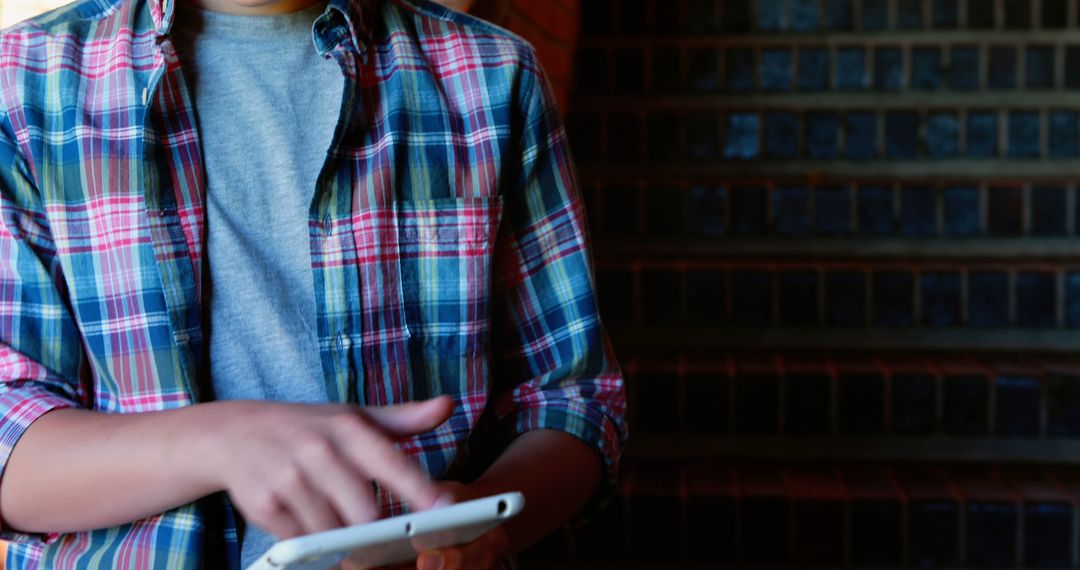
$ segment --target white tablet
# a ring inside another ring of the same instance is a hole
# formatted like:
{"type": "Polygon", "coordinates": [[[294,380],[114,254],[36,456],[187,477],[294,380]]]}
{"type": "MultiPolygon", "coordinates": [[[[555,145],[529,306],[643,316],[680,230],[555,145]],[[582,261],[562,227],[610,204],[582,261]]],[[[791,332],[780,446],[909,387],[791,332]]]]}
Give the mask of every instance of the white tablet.
{"type": "Polygon", "coordinates": [[[415,559],[421,552],[470,542],[521,512],[524,506],[524,495],[514,492],[464,502],[446,507],[399,516],[370,523],[301,536],[278,542],[247,570],[327,570],[347,559],[359,568],[376,568],[415,559]]]}

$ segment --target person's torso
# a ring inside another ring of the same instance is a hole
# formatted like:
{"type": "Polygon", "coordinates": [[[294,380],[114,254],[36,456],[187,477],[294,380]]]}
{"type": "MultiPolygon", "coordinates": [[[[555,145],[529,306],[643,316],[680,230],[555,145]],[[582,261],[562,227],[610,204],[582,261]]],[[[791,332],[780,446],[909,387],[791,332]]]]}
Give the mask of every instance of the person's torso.
{"type": "MultiPolygon", "coordinates": [[[[316,22],[315,42],[346,74],[340,140],[329,152],[327,175],[314,186],[305,216],[318,362],[328,401],[380,405],[451,393],[459,403],[453,418],[433,433],[403,441],[400,446],[436,478],[457,460],[490,395],[490,293],[494,247],[502,213],[500,186],[512,172],[521,112],[513,93],[523,74],[537,73],[525,42],[497,28],[419,0],[331,0],[332,9],[316,22]],[[363,10],[365,32],[351,33],[363,10]]],[[[0,36],[2,103],[14,111],[0,128],[11,128],[38,184],[55,250],[42,253],[55,264],[83,340],[86,359],[81,371],[89,410],[124,413],[170,409],[207,400],[202,304],[205,298],[208,210],[203,156],[191,92],[166,25],[171,8],[154,0],[87,0],[9,30],[0,36]]],[[[141,567],[197,567],[208,544],[204,504],[190,504],[123,528],[65,535],[48,545],[12,545],[8,558],[13,567],[125,566],[134,551],[141,567]]],[[[387,500],[384,514],[401,512],[401,505],[387,500]]]]}

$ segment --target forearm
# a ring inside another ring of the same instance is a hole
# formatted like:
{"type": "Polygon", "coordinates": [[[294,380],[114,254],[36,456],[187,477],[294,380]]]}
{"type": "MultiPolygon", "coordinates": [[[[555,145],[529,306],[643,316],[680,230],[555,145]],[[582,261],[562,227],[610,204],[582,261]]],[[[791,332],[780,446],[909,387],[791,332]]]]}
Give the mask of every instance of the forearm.
{"type": "Polygon", "coordinates": [[[581,510],[595,491],[603,475],[603,463],[598,453],[580,440],[568,434],[553,430],[542,429],[530,431],[516,438],[494,464],[470,487],[479,497],[509,491],[520,491],[527,497],[524,513],[504,525],[513,551],[518,552],[538,541],[560,527],[581,510]]]}
{"type": "Polygon", "coordinates": [[[130,414],[108,414],[72,409],[53,410],[34,422],[16,445],[0,482],[0,511],[5,527],[25,532],[76,532],[125,524],[166,511],[217,491],[206,457],[206,445],[213,434],[218,404],[214,403],[161,412],[130,414]]]}

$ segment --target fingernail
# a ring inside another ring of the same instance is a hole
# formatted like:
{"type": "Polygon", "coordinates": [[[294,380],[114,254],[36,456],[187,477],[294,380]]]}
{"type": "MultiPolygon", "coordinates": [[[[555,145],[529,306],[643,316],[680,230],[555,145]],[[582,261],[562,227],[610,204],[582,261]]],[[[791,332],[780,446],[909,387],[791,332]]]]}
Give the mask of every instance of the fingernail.
{"type": "Polygon", "coordinates": [[[455,504],[454,498],[452,494],[447,493],[440,496],[433,505],[432,508],[437,508],[446,507],[455,504]]]}
{"type": "Polygon", "coordinates": [[[418,566],[418,570],[442,570],[444,566],[444,558],[439,554],[426,554],[421,557],[418,566]]]}

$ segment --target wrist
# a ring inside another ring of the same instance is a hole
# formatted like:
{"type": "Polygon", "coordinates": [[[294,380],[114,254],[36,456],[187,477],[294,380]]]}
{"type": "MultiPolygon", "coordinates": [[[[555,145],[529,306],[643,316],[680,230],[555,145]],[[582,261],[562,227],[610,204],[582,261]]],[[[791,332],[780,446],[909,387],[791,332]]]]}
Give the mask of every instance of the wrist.
{"type": "Polygon", "coordinates": [[[231,409],[237,403],[221,401],[193,405],[183,410],[184,416],[177,431],[182,435],[176,447],[181,456],[178,460],[189,469],[193,480],[206,490],[208,494],[227,489],[227,470],[229,453],[228,449],[229,443],[235,439],[232,435],[231,409]]]}

